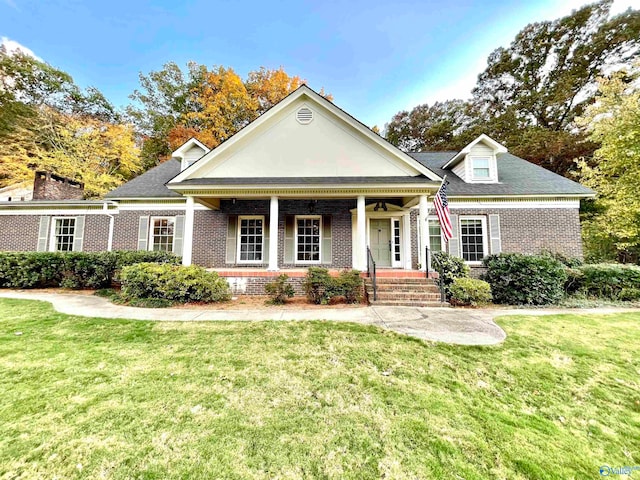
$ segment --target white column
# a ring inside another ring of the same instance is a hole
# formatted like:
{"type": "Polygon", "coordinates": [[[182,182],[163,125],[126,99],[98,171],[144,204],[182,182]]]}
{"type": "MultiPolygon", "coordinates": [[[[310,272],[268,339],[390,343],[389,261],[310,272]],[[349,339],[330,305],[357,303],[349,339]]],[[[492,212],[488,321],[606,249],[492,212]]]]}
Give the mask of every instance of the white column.
{"type": "Polygon", "coordinates": [[[357,252],[357,262],[354,268],[363,271],[367,269],[366,233],[365,200],[365,196],[357,196],[357,225],[356,236],[357,242],[355,247],[357,252]]]}
{"type": "Polygon", "coordinates": [[[278,196],[272,196],[270,202],[270,224],[269,233],[270,237],[268,271],[275,271],[279,270],[278,265],[278,215],[279,211],[278,196]]]}
{"type": "Polygon", "coordinates": [[[420,250],[419,255],[421,270],[426,271],[428,259],[426,253],[426,248],[429,244],[428,215],[428,209],[427,196],[422,194],[419,198],[419,211],[420,221],[418,234],[420,235],[420,250]]]}
{"type": "Polygon", "coordinates": [[[182,264],[186,266],[191,265],[192,261],[193,232],[194,224],[194,206],[195,204],[193,196],[187,196],[186,199],[185,220],[184,225],[183,246],[182,264]]]}

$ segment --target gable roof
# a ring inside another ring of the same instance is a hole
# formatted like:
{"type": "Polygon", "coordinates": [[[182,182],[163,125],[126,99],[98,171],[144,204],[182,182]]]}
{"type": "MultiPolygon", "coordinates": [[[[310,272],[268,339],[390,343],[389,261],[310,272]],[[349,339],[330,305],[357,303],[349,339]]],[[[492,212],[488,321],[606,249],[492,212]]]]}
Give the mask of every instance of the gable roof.
{"type": "Polygon", "coordinates": [[[224,158],[224,153],[230,151],[245,138],[261,127],[269,124],[270,120],[298,100],[314,103],[328,111],[332,118],[338,118],[337,124],[346,125],[355,131],[354,135],[359,139],[366,140],[373,143],[390,161],[391,159],[403,168],[419,175],[424,175],[429,181],[441,181],[439,177],[422,164],[416,161],[410,156],[393,145],[360,122],[306,85],[302,85],[262,115],[235,134],[180,173],[169,182],[169,186],[176,185],[188,179],[202,178],[207,170],[216,168],[215,161],[219,158],[224,158]]]}
{"type": "Polygon", "coordinates": [[[169,180],[179,173],[181,164],[180,160],[174,159],[170,159],[136,177],[124,184],[109,192],[105,197],[110,199],[129,198],[152,198],[183,197],[179,193],[169,190],[165,185],[169,180]]]}
{"type": "Polygon", "coordinates": [[[461,151],[456,153],[442,168],[445,170],[453,166],[463,159],[471,150],[475,145],[482,142],[490,146],[494,149],[496,153],[507,153],[508,151],[506,147],[498,142],[494,140],[485,134],[482,134],[464,147],[461,151]]]}
{"type": "Polygon", "coordinates": [[[429,152],[409,153],[412,157],[442,177],[447,176],[449,197],[464,196],[500,196],[505,195],[514,196],[523,195],[521,196],[533,195],[550,196],[554,195],[567,196],[591,197],[596,194],[587,187],[509,153],[497,153],[498,173],[498,183],[467,183],[445,168],[458,153],[454,151],[448,152],[429,152]]]}
{"type": "Polygon", "coordinates": [[[172,153],[172,157],[182,159],[187,151],[193,147],[196,146],[202,149],[206,154],[211,150],[207,146],[194,137],[192,137],[188,140],[172,153]]]}

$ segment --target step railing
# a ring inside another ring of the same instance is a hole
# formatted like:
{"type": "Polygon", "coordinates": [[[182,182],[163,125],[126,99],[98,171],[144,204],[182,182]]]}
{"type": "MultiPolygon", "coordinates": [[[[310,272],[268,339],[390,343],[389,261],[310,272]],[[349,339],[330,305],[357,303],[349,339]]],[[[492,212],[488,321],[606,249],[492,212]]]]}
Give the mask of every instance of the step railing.
{"type": "Polygon", "coordinates": [[[367,246],[367,273],[369,278],[371,279],[373,291],[373,298],[375,302],[377,299],[377,294],[376,271],[376,265],[371,252],[369,246],[367,246]]]}
{"type": "MultiPolygon", "coordinates": [[[[438,287],[439,287],[440,293],[440,299],[441,303],[446,303],[446,297],[442,280],[440,276],[438,276],[438,278],[435,282],[438,287]]],[[[431,260],[435,263],[439,265],[438,259],[437,256],[431,260]]],[[[433,270],[438,271],[438,266],[435,266],[433,270]]],[[[428,253],[428,248],[427,250],[427,255],[428,253]]]]}

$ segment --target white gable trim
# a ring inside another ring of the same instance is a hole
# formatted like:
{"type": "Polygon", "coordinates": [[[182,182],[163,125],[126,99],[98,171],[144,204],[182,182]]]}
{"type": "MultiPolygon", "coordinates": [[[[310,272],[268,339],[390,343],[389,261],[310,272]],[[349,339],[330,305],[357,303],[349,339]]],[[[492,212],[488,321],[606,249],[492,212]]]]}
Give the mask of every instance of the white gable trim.
{"type": "Polygon", "coordinates": [[[177,183],[189,178],[197,178],[198,174],[211,165],[213,159],[246,137],[301,97],[306,96],[310,102],[314,102],[324,108],[356,130],[363,136],[374,142],[391,156],[412,169],[424,175],[429,179],[435,181],[441,181],[440,177],[407,154],[401,151],[329,101],[304,84],[295,91],[262,115],[213,150],[207,153],[196,162],[187,168],[167,183],[177,183]]]}
{"type": "Polygon", "coordinates": [[[204,150],[205,155],[211,150],[208,147],[198,140],[193,137],[188,140],[176,150],[172,153],[172,157],[176,158],[183,159],[186,152],[193,147],[196,146],[204,150]]]}
{"type": "Polygon", "coordinates": [[[451,159],[441,168],[447,169],[455,165],[467,155],[471,152],[472,147],[481,142],[483,142],[487,144],[494,149],[495,153],[505,153],[508,151],[506,147],[498,142],[492,139],[488,136],[486,134],[482,134],[474,140],[467,145],[451,159]]]}

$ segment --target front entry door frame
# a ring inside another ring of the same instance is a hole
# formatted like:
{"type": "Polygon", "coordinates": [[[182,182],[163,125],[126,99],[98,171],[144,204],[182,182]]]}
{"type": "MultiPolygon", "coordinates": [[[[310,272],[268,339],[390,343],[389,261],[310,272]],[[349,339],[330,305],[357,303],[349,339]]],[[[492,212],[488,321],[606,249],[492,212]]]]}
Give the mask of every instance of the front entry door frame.
{"type": "MultiPolygon", "coordinates": [[[[412,260],[411,231],[411,225],[410,216],[411,210],[391,204],[387,204],[389,211],[379,210],[374,212],[375,203],[371,203],[366,206],[366,224],[365,229],[366,245],[370,246],[370,219],[389,219],[390,225],[393,225],[392,219],[400,220],[400,260],[397,262],[392,254],[392,268],[399,268],[409,270],[413,269],[412,260]]],[[[356,228],[357,220],[357,213],[356,209],[352,209],[352,244],[355,245],[357,236],[356,228]]],[[[355,264],[355,248],[352,252],[353,264],[355,264]]]]}
{"type": "Polygon", "coordinates": [[[383,268],[402,268],[402,260],[404,256],[404,251],[405,251],[403,238],[404,234],[402,226],[403,216],[392,216],[388,214],[381,214],[379,215],[375,215],[367,216],[367,229],[366,233],[367,245],[371,248],[371,220],[386,220],[389,225],[389,232],[391,244],[390,257],[390,265],[379,266],[383,268]],[[397,260],[395,255],[394,240],[394,220],[400,222],[400,260],[397,260]]]}

